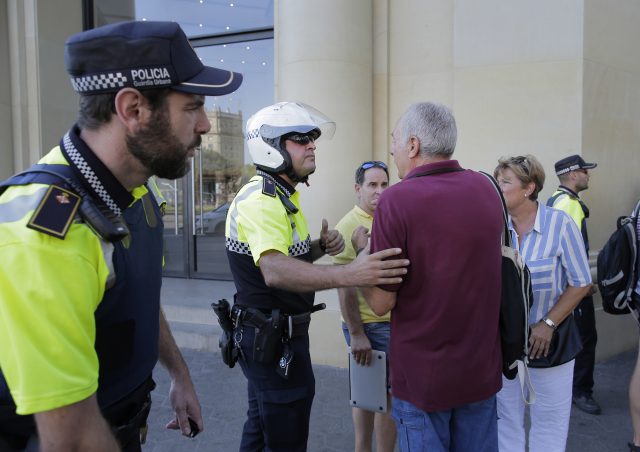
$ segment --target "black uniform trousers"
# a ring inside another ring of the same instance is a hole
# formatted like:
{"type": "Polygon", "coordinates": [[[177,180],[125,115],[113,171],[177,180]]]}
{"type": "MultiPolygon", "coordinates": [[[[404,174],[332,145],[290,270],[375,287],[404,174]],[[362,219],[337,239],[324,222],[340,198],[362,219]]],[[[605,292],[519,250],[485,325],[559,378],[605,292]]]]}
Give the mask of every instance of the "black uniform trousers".
{"type": "Polygon", "coordinates": [[[574,318],[578,327],[583,347],[575,359],[573,386],[573,396],[591,396],[593,391],[594,381],[593,377],[595,361],[595,352],[597,341],[597,335],[593,300],[592,296],[586,296],[578,305],[574,311],[574,318]]]}
{"type": "Polygon", "coordinates": [[[315,394],[315,381],[309,351],[309,338],[307,333],[290,339],[290,345],[294,355],[290,365],[289,378],[285,379],[277,373],[279,355],[273,363],[258,363],[253,360],[253,348],[255,328],[245,325],[237,328],[235,332],[237,339],[242,331],[240,343],[244,357],[239,359],[242,370],[248,381],[248,404],[247,419],[244,425],[240,448],[240,452],[302,452],[306,451],[312,402],[315,394]]]}

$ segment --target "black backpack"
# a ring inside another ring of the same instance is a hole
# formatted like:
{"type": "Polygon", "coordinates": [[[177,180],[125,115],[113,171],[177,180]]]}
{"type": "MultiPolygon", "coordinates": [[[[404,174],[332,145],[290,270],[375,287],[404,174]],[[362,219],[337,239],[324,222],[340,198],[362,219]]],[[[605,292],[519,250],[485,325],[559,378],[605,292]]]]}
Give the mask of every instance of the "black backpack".
{"type": "Polygon", "coordinates": [[[518,373],[518,361],[525,361],[528,351],[528,339],[529,327],[528,323],[529,313],[533,299],[530,271],[517,251],[512,247],[511,236],[508,226],[508,217],[505,200],[501,190],[493,177],[486,173],[480,172],[490,179],[500,198],[503,208],[503,220],[504,226],[502,252],[502,286],[499,324],[502,354],[502,373],[508,379],[514,379],[518,373]]]}
{"type": "Polygon", "coordinates": [[[600,251],[597,258],[597,282],[602,298],[604,312],[616,315],[626,314],[630,312],[628,304],[631,300],[638,281],[638,239],[637,235],[638,217],[640,210],[640,200],[630,216],[620,217],[617,221],[617,228],[600,251]]]}

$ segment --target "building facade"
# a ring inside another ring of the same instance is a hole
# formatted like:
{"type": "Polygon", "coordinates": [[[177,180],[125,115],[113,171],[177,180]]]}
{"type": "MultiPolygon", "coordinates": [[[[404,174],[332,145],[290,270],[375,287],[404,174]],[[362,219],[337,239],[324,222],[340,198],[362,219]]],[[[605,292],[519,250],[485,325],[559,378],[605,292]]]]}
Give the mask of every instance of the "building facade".
{"type": "MultiPolygon", "coordinates": [[[[308,187],[301,187],[302,201],[311,229],[319,232],[322,217],[334,224],[353,206],[353,171],[361,161],[376,159],[392,163],[388,151],[394,122],[411,102],[429,100],[450,105],[458,121],[459,141],[455,155],[463,166],[492,172],[499,156],[534,153],[544,165],[548,177],[540,199],[546,199],[557,185],[552,164],[561,157],[576,153],[599,164],[583,197],[592,211],[589,228],[594,256],[612,231],[616,217],[628,213],[640,196],[640,52],[635,44],[640,39],[640,4],[633,0],[621,0],[613,3],[602,0],[524,0],[519,2],[458,0],[276,0],[272,7],[271,26],[273,41],[255,41],[272,47],[271,60],[259,63],[270,75],[268,88],[253,89],[254,71],[244,70],[247,89],[262,95],[262,105],[242,104],[242,108],[211,107],[212,124],[228,123],[232,133],[222,132],[204,141],[202,156],[214,151],[240,173],[233,176],[202,172],[200,195],[188,194],[199,178],[167,188],[176,204],[174,217],[167,223],[177,246],[168,275],[225,279],[225,270],[190,271],[189,244],[215,239],[190,229],[209,208],[222,205],[235,181],[247,176],[247,159],[237,127],[260,106],[279,100],[298,100],[315,106],[338,123],[334,139],[318,142],[317,169],[308,187]],[[215,204],[203,205],[209,193],[215,204]]],[[[0,0],[0,77],[7,82],[0,85],[0,178],[29,166],[58,141],[61,133],[74,121],[77,101],[64,70],[63,45],[67,36],[83,29],[87,4],[101,3],[76,0],[0,0]]],[[[341,349],[339,335],[328,342],[323,332],[335,329],[340,315],[335,291],[320,292],[317,300],[328,302],[330,309],[317,315],[311,333],[324,339],[314,341],[314,360],[325,363],[345,362],[334,354],[341,349]]],[[[637,344],[637,333],[630,318],[607,316],[599,309],[597,321],[601,339],[597,352],[601,358],[637,344]]],[[[134,0],[120,0],[92,11],[98,22],[137,17],[134,0]]],[[[194,23],[194,29],[187,32],[198,45],[198,22],[208,18],[189,19],[181,12],[174,20],[194,23]]],[[[398,180],[392,167],[392,182],[398,180]]]]}

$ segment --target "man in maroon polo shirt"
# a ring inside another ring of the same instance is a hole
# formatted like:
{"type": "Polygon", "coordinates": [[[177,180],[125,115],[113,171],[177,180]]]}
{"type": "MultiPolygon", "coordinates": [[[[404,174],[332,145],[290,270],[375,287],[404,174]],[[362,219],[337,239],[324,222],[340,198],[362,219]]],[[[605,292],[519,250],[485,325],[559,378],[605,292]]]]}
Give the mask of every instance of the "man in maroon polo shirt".
{"type": "Polygon", "coordinates": [[[371,238],[371,252],[392,247],[402,248],[404,257],[411,261],[409,271],[401,284],[380,286],[369,289],[366,298],[375,313],[381,315],[391,310],[390,371],[394,418],[397,424],[401,450],[458,451],[497,451],[497,420],[495,395],[501,387],[501,355],[498,323],[501,294],[501,258],[502,208],[494,187],[486,177],[476,172],[463,169],[456,160],[451,160],[457,137],[455,119],[448,108],[434,103],[419,103],[411,106],[398,122],[393,132],[391,150],[401,182],[389,188],[381,195],[374,219],[371,238]]]}

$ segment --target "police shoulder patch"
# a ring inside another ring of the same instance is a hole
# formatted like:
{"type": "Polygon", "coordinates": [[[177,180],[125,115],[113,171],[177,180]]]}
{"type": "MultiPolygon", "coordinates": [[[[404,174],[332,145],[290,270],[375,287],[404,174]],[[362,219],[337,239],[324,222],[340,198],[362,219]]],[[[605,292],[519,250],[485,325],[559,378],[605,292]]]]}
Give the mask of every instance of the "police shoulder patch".
{"type": "Polygon", "coordinates": [[[74,218],[80,204],[81,199],[77,194],[56,185],[51,185],[35,210],[28,223],[27,227],[47,234],[57,238],[64,239],[74,218]]]}
{"type": "Polygon", "coordinates": [[[271,197],[276,197],[276,186],[273,180],[269,178],[265,177],[263,177],[262,193],[271,197]]]}

